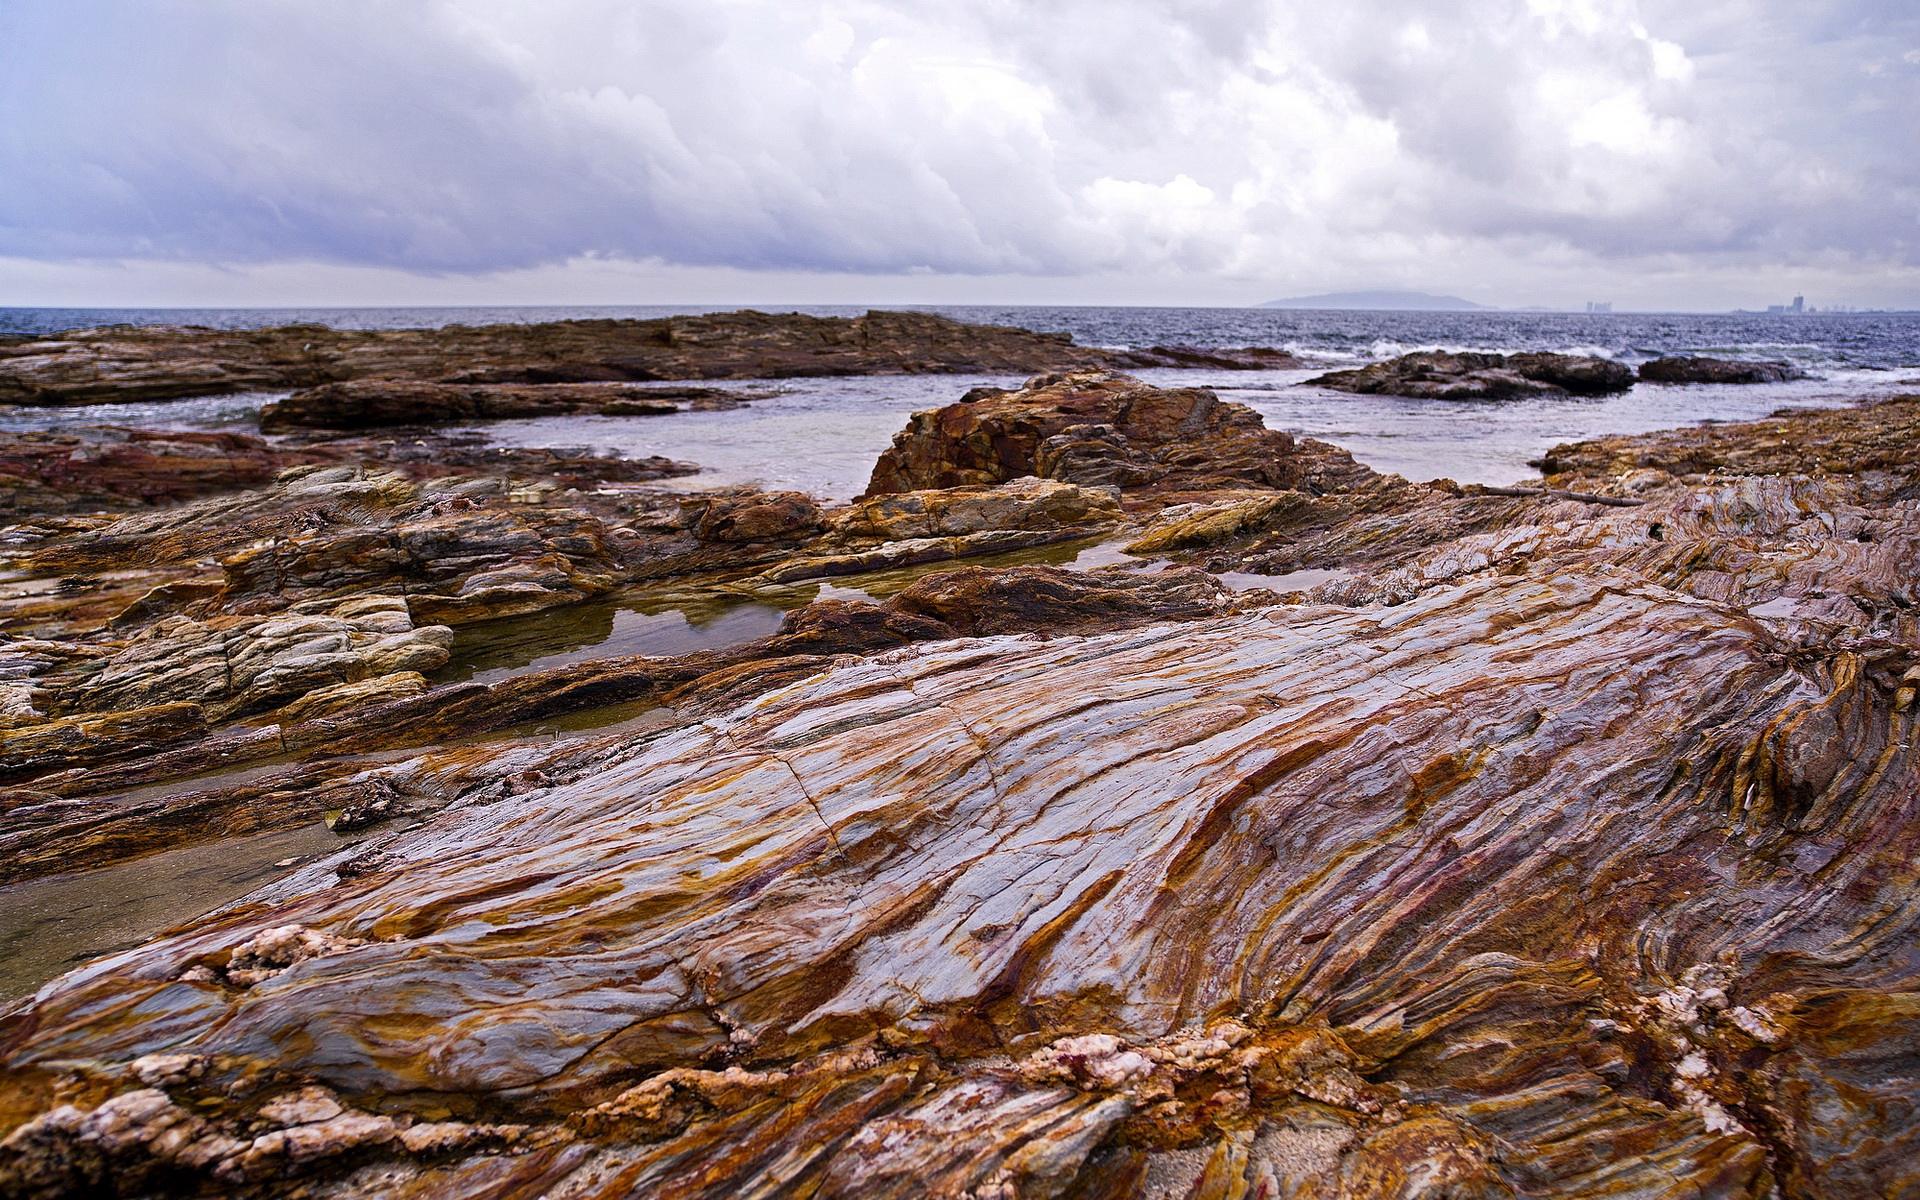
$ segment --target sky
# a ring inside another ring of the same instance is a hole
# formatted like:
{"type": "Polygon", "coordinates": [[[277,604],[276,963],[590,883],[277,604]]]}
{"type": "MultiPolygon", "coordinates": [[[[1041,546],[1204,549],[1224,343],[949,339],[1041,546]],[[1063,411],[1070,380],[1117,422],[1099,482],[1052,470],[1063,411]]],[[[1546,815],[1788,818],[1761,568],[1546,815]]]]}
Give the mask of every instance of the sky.
{"type": "Polygon", "coordinates": [[[0,0],[0,306],[792,303],[1242,304],[1322,291],[1401,288],[1451,293],[1498,305],[1722,309],[1787,301],[1920,308],[1920,3],[1891,0],[456,0],[0,0]]]}

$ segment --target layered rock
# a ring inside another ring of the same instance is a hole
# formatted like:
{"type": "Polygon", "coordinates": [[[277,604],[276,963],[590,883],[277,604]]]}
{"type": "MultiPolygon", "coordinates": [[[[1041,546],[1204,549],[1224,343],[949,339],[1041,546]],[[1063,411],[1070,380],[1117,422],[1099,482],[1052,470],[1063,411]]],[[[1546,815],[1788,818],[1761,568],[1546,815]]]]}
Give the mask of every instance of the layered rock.
{"type": "Polygon", "coordinates": [[[1666,384],[1753,384],[1782,382],[1805,377],[1804,373],[1788,362],[1773,360],[1732,360],[1701,356],[1663,356],[1641,364],[1637,377],[1644,382],[1666,384]]]}
{"type": "Polygon", "coordinates": [[[205,496],[264,488],[292,467],[376,462],[416,480],[466,473],[505,474],[524,486],[593,487],[608,483],[646,482],[696,472],[697,466],[660,457],[624,458],[564,449],[497,447],[470,433],[420,433],[401,438],[314,437],[273,440],[232,432],[136,429],[118,426],[82,426],[64,430],[0,433],[0,519],[22,521],[41,516],[166,506],[205,496]]]}
{"type": "Polygon", "coordinates": [[[1626,390],[1635,381],[1632,369],[1606,358],[1535,352],[1507,355],[1477,352],[1421,351],[1354,369],[1328,373],[1308,381],[1311,385],[1358,393],[1396,395],[1427,399],[1494,400],[1543,395],[1595,395],[1626,390]]]}
{"type": "Polygon", "coordinates": [[[1097,371],[1036,376],[1018,391],[979,390],[960,403],[915,414],[877,463],[865,496],[996,483],[1031,476],[1088,486],[1116,487],[1142,497],[1246,486],[1323,491],[1360,486],[1378,477],[1336,447],[1265,428],[1258,414],[1202,388],[1154,388],[1128,376],[1097,371]]]}
{"type": "Polygon", "coordinates": [[[0,434],[0,518],[176,503],[203,495],[264,485],[289,466],[327,459],[327,455],[273,446],[259,437],[227,432],[153,430],[103,426],[72,430],[0,434]]]}
{"type": "Polygon", "coordinates": [[[701,1185],[702,1194],[811,1190],[850,1195],[1131,1193],[1156,1179],[1185,1194],[1210,1177],[1294,1195],[1404,1195],[1416,1184],[1468,1194],[1588,1195],[1593,1187],[1734,1196],[1892,1194],[1912,1185],[1913,1125],[1887,1116],[1907,1102],[1915,923],[1908,904],[1920,762],[1902,749],[1915,721],[1857,660],[1783,657],[1769,631],[1657,586],[1607,576],[1475,580],[1390,610],[1272,610],[1088,638],[971,640],[849,664],[702,723],[600,748],[509,803],[459,803],[344,878],[329,863],[304,870],[262,899],[62,980],[10,1021],[0,1044],[20,1114],[0,1167],[14,1186],[76,1170],[276,1188],[289,1173],[330,1194],[445,1195],[536,1186],[593,1195],[701,1185]],[[347,1112],[381,1111],[390,1131],[251,1175],[230,1142],[294,1090],[319,1087],[347,1112]],[[470,1143],[423,1155],[398,1132],[460,1096],[487,1096],[486,1120],[533,1135],[511,1150],[470,1143]],[[156,1054],[207,1064],[151,1085],[156,1054]],[[78,1072],[83,1104],[60,1108],[52,1080],[78,1072]],[[1820,901],[1845,889],[1850,917],[1820,901]]]}
{"type": "MultiPolygon", "coordinates": [[[[459,384],[541,384],[947,372],[1012,375],[1068,367],[1194,366],[1260,369],[1293,364],[1284,352],[1257,349],[1204,351],[1173,346],[1132,351],[1077,346],[1068,335],[959,322],[927,313],[875,311],[854,319],[747,311],[643,320],[590,320],[429,329],[346,330],[308,324],[240,331],[197,327],[111,326],[48,337],[0,339],[0,403],[62,405],[173,398],[254,390],[305,388],[356,380],[459,384]]],[[[282,412],[312,412],[315,400],[282,412]]],[[[383,407],[364,398],[365,412],[383,407]]]]}
{"type": "Polygon", "coordinates": [[[260,419],[263,430],[276,431],[304,428],[345,429],[455,422],[469,422],[579,414],[614,416],[658,416],[689,410],[706,411],[734,408],[771,393],[696,387],[640,387],[617,384],[456,384],[380,379],[359,379],[302,390],[262,408],[260,419]]]}
{"type": "MultiPolygon", "coordinates": [[[[29,554],[41,570],[182,572],[109,625],[17,642],[4,710],[30,729],[59,696],[94,696],[144,757],[39,775],[0,801],[4,879],[328,813],[369,838],[229,907],[56,980],[0,1017],[0,1193],[46,1196],[107,1190],[370,1196],[560,1195],[1547,1196],[1881,1197],[1914,1191],[1920,856],[1919,454],[1913,400],[1555,449],[1538,484],[1496,490],[1385,479],[1211,395],[1097,373],[1049,377],[912,418],[861,503],[833,511],[793,493],[537,497],[494,478],[416,482],[381,470],[298,470],[271,488],[49,531],[29,554]],[[975,566],[925,576],[883,602],[816,599],[769,637],[673,658],[624,656],[439,687],[422,678],[426,618],[469,595],[487,611],[646,577],[760,597],[794,566],[1088,534],[1210,568],[975,566]],[[1227,589],[1212,572],[1342,568],[1292,599],[1227,589]],[[175,772],[321,751],[184,790],[113,795],[175,772]],[[621,704],[621,722],[567,736],[515,728],[621,704]],[[370,617],[394,627],[338,646],[304,620],[370,617]],[[218,643],[238,689],[201,654],[141,659],[132,647],[218,643]],[[398,579],[375,610],[341,609],[398,579]]],[[[57,598],[31,598],[0,617],[43,633],[57,598]]]]}
{"type": "Polygon", "coordinates": [[[1702,485],[1725,476],[1845,476],[1849,484],[1875,504],[1920,499],[1920,397],[1904,396],[1867,405],[1833,409],[1786,409],[1760,420],[1691,426],[1643,435],[1611,437],[1553,447],[1538,465],[1550,483],[1632,496],[1678,483],[1702,485]]]}

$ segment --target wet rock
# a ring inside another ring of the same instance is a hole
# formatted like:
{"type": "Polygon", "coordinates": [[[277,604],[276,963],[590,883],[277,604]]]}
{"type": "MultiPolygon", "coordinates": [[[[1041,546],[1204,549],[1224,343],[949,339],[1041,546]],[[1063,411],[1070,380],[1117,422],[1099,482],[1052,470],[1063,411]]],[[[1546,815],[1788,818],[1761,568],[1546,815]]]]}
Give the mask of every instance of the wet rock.
{"type": "MultiPolygon", "coordinates": [[[[924,312],[875,311],[852,319],[749,311],[640,320],[590,320],[427,329],[343,330],[308,324],[249,330],[117,325],[39,338],[0,338],[0,403],[58,405],[165,399],[251,390],[304,389],[351,381],[477,385],[519,385],[945,372],[1000,375],[1070,367],[1189,366],[1260,369],[1288,363],[1283,352],[1256,350],[1197,351],[1183,348],[1119,351],[1074,345],[1069,336],[1000,326],[967,324],[924,312]]],[[[292,424],[337,404],[373,415],[386,410],[371,384],[365,396],[301,402],[274,418],[292,424]]],[[[461,409],[467,399],[423,399],[425,403],[461,409]]],[[[522,404],[520,400],[474,400],[474,406],[522,404]]]]}
{"type": "Polygon", "coordinates": [[[734,408],[771,394],[704,387],[639,387],[630,385],[585,383],[457,384],[388,379],[357,379],[303,390],[265,407],[260,415],[262,429],[271,432],[302,428],[354,430],[374,427],[502,420],[560,415],[665,416],[689,409],[710,410],[734,408]]]}
{"type": "Polygon", "coordinates": [[[831,531],[841,538],[890,541],[908,538],[953,537],[998,530],[1032,531],[1074,529],[1090,533],[1121,520],[1124,515],[1112,491],[1028,476],[994,486],[959,487],[869,496],[834,514],[831,531]]]}
{"type": "Polygon", "coordinates": [[[705,542],[740,543],[793,543],[819,531],[824,523],[820,506],[807,495],[792,491],[770,492],[743,490],[691,498],[683,503],[683,509],[696,537],[705,542]]]}
{"type": "MultiPolygon", "coordinates": [[[[1888,692],[1837,683],[1832,662],[1792,654],[1728,610],[1605,570],[1549,578],[1477,578],[1388,609],[1270,608],[1049,640],[995,637],[913,646],[837,667],[685,726],[550,751],[561,776],[500,801],[458,802],[347,880],[318,872],[44,989],[0,1036],[0,1060],[11,1077],[80,1062],[110,1103],[143,1104],[115,1072],[144,1055],[188,1044],[238,1072],[378,1095],[479,1095],[513,1121],[560,1114],[546,1147],[505,1161],[462,1146],[436,1167],[412,1162],[391,1125],[352,1145],[380,1158],[387,1195],[463,1195],[535,1178],[590,1194],[657,1190],[694,1177],[717,1189],[920,1195],[926,1187],[1067,1193],[1135,1178],[1180,1151],[1242,1179],[1309,1161],[1332,1195],[1396,1195],[1435,1178],[1461,1194],[1576,1194],[1586,1184],[1759,1198],[1785,1176],[1838,1196],[1899,1194],[1911,1156],[1880,1150],[1839,1163],[1833,1147],[1888,1145],[1907,1086],[1884,1053],[1855,1054],[1907,983],[1913,926],[1901,870],[1920,774],[1888,692]],[[1852,961],[1864,1006],[1768,1074],[1717,1068],[1719,1021],[1657,1000],[1723,960],[1714,988],[1775,1015],[1786,1046],[1852,961]],[[1804,829],[1738,813],[1760,755],[1781,763],[1832,738],[1813,717],[1853,706],[1858,771],[1804,779],[1804,829]],[[1777,1102],[1788,1137],[1712,1125],[1669,1080],[1694,1051],[1709,1068],[1689,1077],[1732,1114],[1777,1102]],[[1705,1042],[1669,1061],[1675,1031],[1705,1019],[1705,1042]],[[1807,838],[1824,848],[1817,874],[1797,863],[1807,838]],[[1831,919],[1836,895],[1875,920],[1831,919]]],[[[288,1152],[275,1169],[323,1193],[352,1194],[343,1178],[288,1152]]],[[[74,1121],[51,1106],[25,1116],[35,1131],[74,1121]]]]}
{"type": "MultiPolygon", "coordinates": [[[[45,774],[0,798],[0,880],[331,810],[373,836],[248,898],[51,982],[0,1019],[0,1193],[34,1195],[124,1190],[370,1196],[715,1194],[1465,1196],[1622,1194],[1871,1198],[1913,1192],[1914,849],[1920,828],[1920,594],[1912,400],[1556,449],[1548,486],[1498,490],[1378,478],[1314,443],[1281,441],[1206,395],[1073,375],[916,417],[888,470],[979,473],[963,490],[887,489],[836,513],[751,493],[593,509],[512,496],[506,484],[305,472],[273,492],[65,527],[32,552],[98,572],[109,544],[182,569],[183,553],[253,564],[221,586],[143,600],[121,625],[10,643],[5,712],[30,729],[76,694],[154,629],[234,631],[245,685],[278,664],[322,712],[275,692],[276,726],[217,728],[137,762],[45,774]],[[1213,566],[1343,566],[1341,577],[1278,603],[1191,569],[964,568],[924,577],[885,603],[817,600],[760,641],[671,659],[629,655],[377,700],[309,670],[302,620],[420,624],[420,596],[450,600],[542,568],[592,578],[703,565],[730,587],[802,562],[1107,529],[1213,566]],[[109,795],[144,775],[325,750],[318,759],[161,795],[109,795]],[[622,724],[557,736],[525,725],[618,703],[622,724]],[[365,612],[340,607],[384,577],[410,581],[365,612]],[[259,559],[261,540],[291,544],[285,585],[259,559]]],[[[219,715],[230,691],[191,654],[145,673],[219,715]]],[[[154,700],[125,672],[105,703],[154,700]]]]}
{"type": "Polygon", "coordinates": [[[171,701],[104,713],[46,717],[36,711],[10,715],[0,745],[0,780],[19,779],[76,765],[124,759],[207,734],[211,729],[205,707],[190,701],[171,701]]]}
{"type": "Polygon", "coordinates": [[[426,677],[418,670],[402,670],[314,689],[276,710],[276,718],[283,723],[295,724],[335,713],[362,708],[369,704],[419,696],[428,689],[426,677]]]}
{"type": "Polygon", "coordinates": [[[1176,368],[1183,369],[1280,370],[1298,368],[1302,361],[1288,351],[1266,347],[1204,348],[1188,346],[1154,346],[1149,348],[1110,352],[1111,358],[1105,365],[1119,369],[1176,368]]]}
{"type": "Polygon", "coordinates": [[[315,708],[352,700],[336,689],[383,676],[417,677],[447,661],[451,630],[414,624],[403,598],[375,596],[260,617],[162,618],[128,639],[85,644],[42,660],[24,682],[32,688],[33,706],[15,719],[0,770],[10,775],[54,768],[74,761],[117,757],[205,732],[208,725],[327,691],[332,696],[308,702],[315,708]]]}
{"type": "Polygon", "coordinates": [[[1210,390],[1154,388],[1128,376],[1098,371],[1037,376],[1023,388],[915,414],[877,464],[865,498],[926,489],[986,485],[1032,476],[1092,487],[1119,487],[1123,492],[1151,494],[1251,486],[1329,490],[1361,485],[1376,477],[1336,447],[1266,429],[1252,409],[1219,400],[1210,390]]]}
{"type": "Polygon", "coordinates": [[[1666,384],[1751,384],[1783,382],[1804,377],[1804,373],[1785,361],[1730,360],[1700,356],[1665,356],[1648,361],[1640,366],[1637,377],[1644,382],[1666,384]]]}
{"type": "Polygon", "coordinates": [[[1627,390],[1635,380],[1632,370],[1609,359],[1546,353],[1502,354],[1474,352],[1421,351],[1362,367],[1323,375],[1307,382],[1315,386],[1366,394],[1388,394],[1427,399],[1498,400],[1528,396],[1568,394],[1590,395],[1627,390]]]}
{"type": "Polygon", "coordinates": [[[38,514],[81,512],[173,503],[203,495],[265,485],[289,465],[326,459],[326,455],[272,446],[262,439],[237,433],[147,430],[101,425],[70,430],[0,433],[0,518],[38,514]]]}
{"type": "Polygon", "coordinates": [[[1211,575],[1189,568],[1147,573],[1116,571],[1081,572],[1052,567],[1026,566],[997,569],[974,567],[928,575],[890,599],[888,607],[937,619],[962,635],[975,636],[1017,632],[1052,633],[1095,629],[1111,630],[1155,620],[1190,620],[1223,612],[1231,607],[1231,593],[1211,575]]]}
{"type": "Polygon", "coordinates": [[[767,584],[786,584],[902,568],[1029,549],[1084,537],[1086,530],[1070,529],[993,530],[943,537],[908,538],[855,549],[834,551],[829,545],[814,548],[821,551],[792,557],[762,571],[757,581],[767,584]]]}
{"type": "Polygon", "coordinates": [[[222,713],[245,713],[324,688],[392,673],[434,670],[446,661],[452,632],[444,627],[415,625],[401,597],[367,597],[308,611],[261,617],[218,618],[207,622],[171,617],[148,628],[94,668],[59,681],[67,705],[79,711],[103,711],[164,702],[192,701],[222,713]]]}
{"type": "Polygon", "coordinates": [[[1208,502],[1170,506],[1154,516],[1143,533],[1125,547],[1127,554],[1146,555],[1205,546],[1258,532],[1271,518],[1299,507],[1304,501],[1297,495],[1262,493],[1244,493],[1208,502]]]}
{"type": "Polygon", "coordinates": [[[1781,476],[1801,473],[1847,477],[1864,498],[1880,503],[1920,498],[1920,397],[1904,396],[1865,405],[1835,409],[1789,409],[1756,421],[1700,425],[1636,436],[1603,438],[1553,448],[1538,466],[1554,486],[1622,493],[1642,492],[1679,483],[1702,484],[1725,475],[1781,476]]]}

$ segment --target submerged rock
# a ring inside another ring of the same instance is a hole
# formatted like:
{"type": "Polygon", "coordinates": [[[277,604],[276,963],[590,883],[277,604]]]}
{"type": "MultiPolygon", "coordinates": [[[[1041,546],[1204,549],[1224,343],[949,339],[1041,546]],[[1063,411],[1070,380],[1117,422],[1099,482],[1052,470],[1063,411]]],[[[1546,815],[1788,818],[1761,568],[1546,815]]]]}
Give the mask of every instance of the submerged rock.
{"type": "Polygon", "coordinates": [[[1430,399],[1489,400],[1556,394],[1594,395],[1627,390],[1635,380],[1631,369],[1610,359],[1539,352],[1506,355],[1476,352],[1422,351],[1354,369],[1329,373],[1308,381],[1311,385],[1361,393],[1378,393],[1430,399]]]}
{"type": "Polygon", "coordinates": [[[1638,378],[1644,382],[1666,384],[1752,384],[1784,382],[1805,377],[1804,373],[1786,361],[1731,360],[1700,356],[1665,356],[1643,363],[1638,370],[1638,378]]]}

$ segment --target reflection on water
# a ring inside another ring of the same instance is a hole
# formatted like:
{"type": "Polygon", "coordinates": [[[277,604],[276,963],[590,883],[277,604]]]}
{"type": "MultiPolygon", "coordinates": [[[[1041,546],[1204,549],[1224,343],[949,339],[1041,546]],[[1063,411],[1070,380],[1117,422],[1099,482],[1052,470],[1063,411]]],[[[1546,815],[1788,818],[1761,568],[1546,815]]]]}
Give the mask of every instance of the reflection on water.
{"type": "Polygon", "coordinates": [[[34,879],[0,888],[0,1004],[19,998],[55,976],[93,957],[138,945],[155,934],[239,898],[294,867],[276,865],[290,858],[312,859],[350,843],[317,823],[293,830],[264,833],[171,850],[96,870],[34,879]]]}
{"type": "Polygon", "coordinates": [[[644,586],[589,603],[457,628],[452,659],[433,677],[436,683],[463,682],[488,683],[567,664],[634,655],[669,657],[745,644],[777,633],[787,613],[819,599],[881,602],[928,575],[967,566],[1059,565],[1085,569],[1133,560],[1093,538],[1033,548],[791,584],[760,584],[750,580],[716,584],[706,588],[644,586]]]}
{"type": "Polygon", "coordinates": [[[511,676],[593,659],[635,655],[670,657],[749,642],[778,632],[787,607],[724,595],[668,596],[643,591],[603,600],[462,627],[456,631],[452,660],[435,675],[435,682],[491,683],[511,676]]]}
{"type": "Polygon", "coordinates": [[[1348,578],[1351,573],[1343,569],[1304,568],[1294,571],[1271,575],[1246,572],[1216,572],[1215,577],[1232,590],[1238,592],[1263,588],[1278,593],[1305,591],[1325,583],[1348,578]]]}

